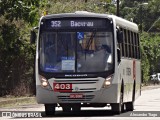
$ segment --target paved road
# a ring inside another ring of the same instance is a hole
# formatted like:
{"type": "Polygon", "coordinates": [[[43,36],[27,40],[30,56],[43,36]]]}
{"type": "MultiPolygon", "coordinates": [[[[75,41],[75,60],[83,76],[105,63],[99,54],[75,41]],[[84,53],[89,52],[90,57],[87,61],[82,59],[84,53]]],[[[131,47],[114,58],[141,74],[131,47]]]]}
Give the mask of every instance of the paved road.
{"type": "MultiPolygon", "coordinates": [[[[15,108],[10,108],[12,109],[6,108],[8,109],[0,108],[0,111],[40,111],[38,114],[38,115],[43,117],[41,118],[33,118],[34,120],[41,119],[54,120],[52,119],[59,120],[118,120],[139,120],[143,119],[144,120],[160,120],[160,89],[160,88],[155,89],[147,89],[143,91],[142,92],[142,96],[137,99],[135,103],[135,108],[134,112],[125,112],[120,115],[116,115],[112,113],[111,114],[110,108],[106,108],[95,110],[97,109],[89,108],[83,108],[81,112],[77,113],[63,113],[61,110],[61,108],[56,108],[57,111],[55,116],[47,117],[44,112],[44,106],[42,105],[26,105],[15,108]],[[140,115],[142,117],[136,117],[140,115]],[[157,117],[158,115],[159,117],[157,117]]],[[[2,117],[1,120],[4,119],[10,119],[9,117],[7,118],[2,117]]],[[[25,119],[19,118],[17,119],[19,120],[23,120],[25,119]]],[[[27,119],[29,118],[24,118],[27,119]]],[[[29,119],[31,119],[30,117],[29,119]]]]}

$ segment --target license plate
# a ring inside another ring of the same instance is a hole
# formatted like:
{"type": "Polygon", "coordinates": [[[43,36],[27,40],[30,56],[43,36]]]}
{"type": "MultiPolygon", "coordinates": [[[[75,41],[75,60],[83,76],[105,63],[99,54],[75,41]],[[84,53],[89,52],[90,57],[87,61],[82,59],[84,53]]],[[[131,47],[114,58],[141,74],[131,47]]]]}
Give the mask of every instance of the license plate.
{"type": "Polygon", "coordinates": [[[53,88],[55,92],[72,92],[72,84],[68,83],[53,83],[53,88]]]}
{"type": "Polygon", "coordinates": [[[70,98],[74,99],[83,98],[83,94],[70,94],[70,98]]]}

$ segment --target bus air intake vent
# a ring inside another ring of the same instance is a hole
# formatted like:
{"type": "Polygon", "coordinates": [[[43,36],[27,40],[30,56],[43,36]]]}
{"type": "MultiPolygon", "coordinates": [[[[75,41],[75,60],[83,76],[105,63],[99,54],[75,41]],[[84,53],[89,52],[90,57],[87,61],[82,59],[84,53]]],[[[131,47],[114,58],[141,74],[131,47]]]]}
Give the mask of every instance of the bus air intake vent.
{"type": "Polygon", "coordinates": [[[86,102],[91,101],[94,97],[94,95],[85,95],[81,98],[70,98],[70,96],[58,96],[58,99],[62,101],[63,102],[71,102],[75,101],[78,102],[78,101],[82,102],[86,102]]]}

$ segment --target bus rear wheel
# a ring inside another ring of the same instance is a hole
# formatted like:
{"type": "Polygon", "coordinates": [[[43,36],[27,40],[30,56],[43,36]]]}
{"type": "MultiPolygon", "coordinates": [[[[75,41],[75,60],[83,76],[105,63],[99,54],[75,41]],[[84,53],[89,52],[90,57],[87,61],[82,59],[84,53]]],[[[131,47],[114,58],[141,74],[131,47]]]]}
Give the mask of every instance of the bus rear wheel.
{"type": "Polygon", "coordinates": [[[134,109],[134,102],[127,102],[126,105],[126,111],[133,111],[134,109]]]}
{"type": "Polygon", "coordinates": [[[133,111],[134,109],[135,95],[135,83],[134,83],[132,95],[132,101],[130,102],[128,102],[124,105],[126,105],[126,111],[133,111]]]}
{"type": "Polygon", "coordinates": [[[45,104],[45,111],[46,115],[54,115],[55,113],[55,105],[53,104],[45,104]]]}

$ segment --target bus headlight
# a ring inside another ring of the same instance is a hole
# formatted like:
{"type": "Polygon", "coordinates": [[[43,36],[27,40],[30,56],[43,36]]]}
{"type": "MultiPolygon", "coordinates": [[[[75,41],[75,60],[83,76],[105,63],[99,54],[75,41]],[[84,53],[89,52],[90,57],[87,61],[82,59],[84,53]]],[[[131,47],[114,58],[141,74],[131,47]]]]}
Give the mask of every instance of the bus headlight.
{"type": "Polygon", "coordinates": [[[103,87],[105,88],[111,85],[112,80],[113,76],[112,74],[111,76],[107,77],[104,82],[103,87]]]}
{"type": "Polygon", "coordinates": [[[42,86],[44,87],[48,86],[48,82],[46,81],[42,81],[42,86]]]}
{"type": "Polygon", "coordinates": [[[40,82],[41,82],[41,86],[44,88],[51,89],[50,85],[49,85],[48,81],[45,77],[41,76],[39,76],[40,82]]]}
{"type": "Polygon", "coordinates": [[[48,82],[46,78],[42,76],[39,76],[39,77],[41,84],[42,87],[47,87],[48,86],[48,82]]]}

